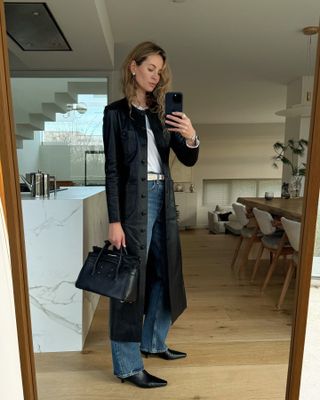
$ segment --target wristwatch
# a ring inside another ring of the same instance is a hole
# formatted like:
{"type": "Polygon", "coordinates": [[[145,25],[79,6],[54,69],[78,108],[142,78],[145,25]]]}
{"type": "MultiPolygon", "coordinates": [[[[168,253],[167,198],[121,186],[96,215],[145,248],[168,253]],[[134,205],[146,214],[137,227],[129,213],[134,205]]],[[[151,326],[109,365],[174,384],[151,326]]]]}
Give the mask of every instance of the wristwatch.
{"type": "Polygon", "coordinates": [[[197,143],[197,139],[198,139],[196,132],[193,136],[193,137],[186,139],[187,142],[192,141],[194,145],[197,143]]]}

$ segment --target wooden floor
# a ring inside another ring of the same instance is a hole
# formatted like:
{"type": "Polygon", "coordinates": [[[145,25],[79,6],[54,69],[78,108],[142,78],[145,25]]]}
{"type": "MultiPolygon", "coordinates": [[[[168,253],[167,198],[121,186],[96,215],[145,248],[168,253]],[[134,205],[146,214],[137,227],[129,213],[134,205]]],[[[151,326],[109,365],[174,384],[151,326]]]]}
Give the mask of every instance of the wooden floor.
{"type": "MultiPolygon", "coordinates": [[[[206,230],[181,232],[185,278],[188,300],[188,308],[172,328],[167,343],[171,348],[188,352],[188,358],[175,361],[167,361],[154,358],[145,360],[145,368],[151,373],[168,380],[168,386],[159,389],[145,390],[137,388],[127,383],[123,384],[113,376],[110,351],[107,335],[107,322],[108,306],[104,298],[100,302],[83,353],[72,352],[36,354],[38,390],[40,400],[132,400],[156,399],[165,400],[232,400],[284,400],[291,328],[291,314],[293,299],[293,287],[290,288],[282,311],[276,311],[274,307],[280,292],[283,273],[281,268],[268,287],[264,296],[260,296],[258,284],[252,285],[245,278],[240,280],[234,276],[229,267],[237,238],[231,235],[209,235],[206,230]]],[[[266,264],[256,280],[261,282],[266,270],[266,264]]],[[[251,273],[248,267],[247,276],[251,273]]]]}

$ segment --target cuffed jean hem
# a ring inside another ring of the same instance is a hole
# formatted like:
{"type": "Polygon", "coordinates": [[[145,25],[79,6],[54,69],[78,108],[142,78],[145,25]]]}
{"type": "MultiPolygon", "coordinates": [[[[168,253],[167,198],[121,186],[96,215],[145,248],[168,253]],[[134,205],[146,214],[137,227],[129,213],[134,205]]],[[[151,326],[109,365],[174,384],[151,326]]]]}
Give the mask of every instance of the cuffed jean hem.
{"type": "Polygon", "coordinates": [[[114,372],[114,375],[118,377],[119,378],[123,378],[121,379],[126,378],[132,376],[144,370],[144,367],[141,367],[143,368],[137,370],[131,371],[129,373],[118,375],[114,372]]]}
{"type": "Polygon", "coordinates": [[[164,348],[159,350],[159,349],[152,348],[151,350],[144,348],[140,348],[141,351],[147,352],[153,354],[161,353],[165,352],[168,348],[166,345],[164,348]]]}

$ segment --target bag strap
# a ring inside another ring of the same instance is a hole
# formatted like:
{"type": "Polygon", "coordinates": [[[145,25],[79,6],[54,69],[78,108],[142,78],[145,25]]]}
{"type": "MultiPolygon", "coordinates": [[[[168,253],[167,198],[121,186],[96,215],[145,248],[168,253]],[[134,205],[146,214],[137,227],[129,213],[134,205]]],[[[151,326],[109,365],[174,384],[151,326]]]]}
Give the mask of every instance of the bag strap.
{"type": "MultiPolygon", "coordinates": [[[[109,248],[111,245],[111,243],[108,239],[107,241],[106,239],[105,244],[101,249],[95,262],[94,267],[93,265],[92,275],[95,274],[96,268],[101,257],[105,249],[109,248]]],[[[119,278],[118,277],[119,271],[120,266],[122,261],[123,253],[128,254],[126,248],[121,245],[120,250],[120,255],[118,263],[116,269],[115,279],[119,278]]]]}
{"type": "Polygon", "coordinates": [[[96,271],[96,268],[101,256],[103,253],[105,249],[109,247],[108,243],[106,241],[106,243],[101,249],[94,264],[93,269],[91,275],[94,275],[96,271]]]}

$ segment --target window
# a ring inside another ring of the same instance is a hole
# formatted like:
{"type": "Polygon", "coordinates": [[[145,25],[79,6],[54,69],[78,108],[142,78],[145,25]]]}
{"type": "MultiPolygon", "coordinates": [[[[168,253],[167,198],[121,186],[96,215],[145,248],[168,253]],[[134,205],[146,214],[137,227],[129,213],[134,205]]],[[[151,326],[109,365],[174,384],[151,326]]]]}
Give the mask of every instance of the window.
{"type": "Polygon", "coordinates": [[[41,134],[40,159],[40,163],[43,170],[49,171],[56,176],[58,180],[67,181],[71,181],[75,184],[80,185],[105,185],[105,179],[103,145],[102,126],[104,109],[108,102],[108,98],[107,94],[101,94],[103,90],[107,90],[106,80],[99,79],[99,81],[81,81],[76,83],[78,92],[73,103],[67,104],[67,111],[64,113],[55,113],[55,121],[49,121],[45,122],[44,130],[41,134]],[[86,93],[81,94],[81,88],[86,93]],[[96,88],[98,93],[93,93],[96,88]]]}
{"type": "Polygon", "coordinates": [[[266,191],[270,191],[274,192],[275,197],[279,197],[281,194],[281,179],[219,179],[215,180],[203,180],[203,205],[213,207],[216,205],[225,206],[229,206],[236,201],[238,197],[262,197],[266,191]]]}
{"type": "Polygon", "coordinates": [[[42,144],[45,145],[55,144],[89,146],[102,146],[102,124],[104,107],[107,105],[107,95],[83,94],[79,94],[77,97],[77,103],[73,105],[74,107],[64,114],[60,113],[56,113],[56,120],[52,122],[45,122],[45,129],[42,133],[42,144]]]}

